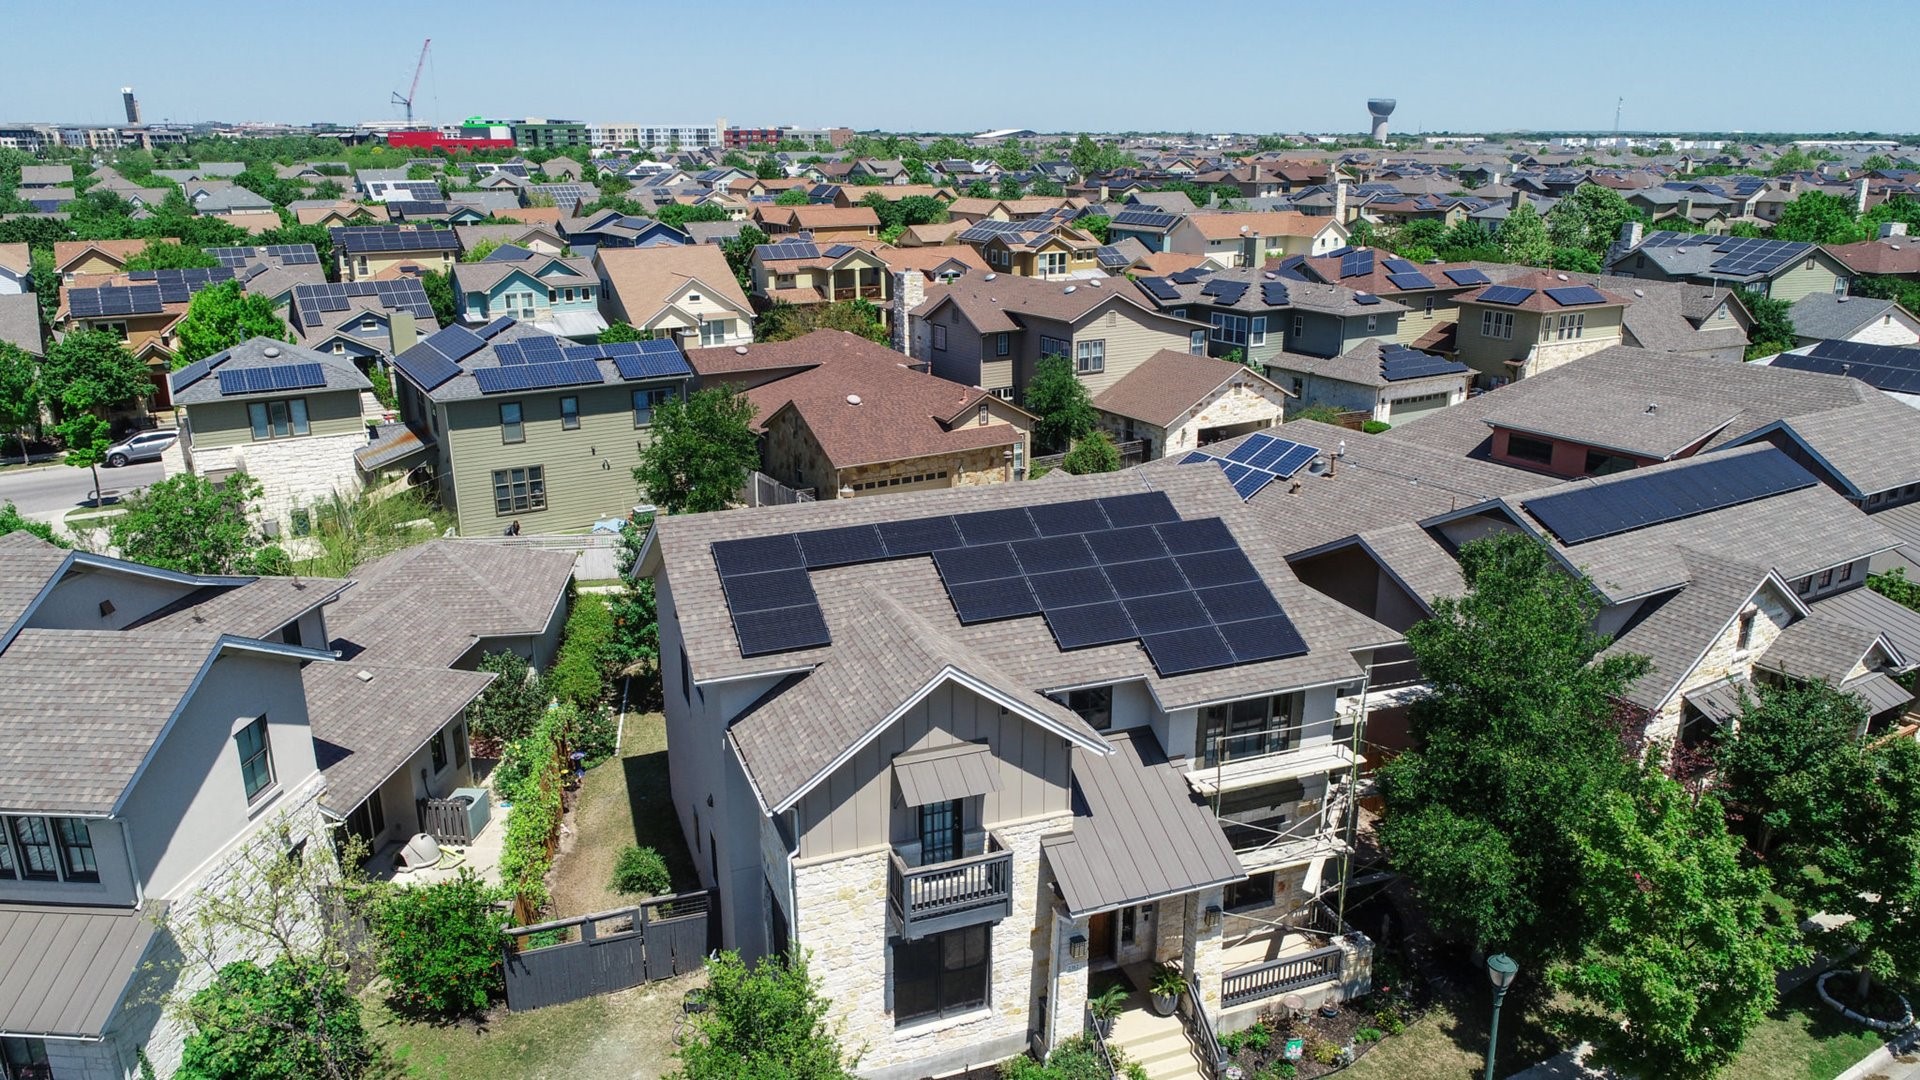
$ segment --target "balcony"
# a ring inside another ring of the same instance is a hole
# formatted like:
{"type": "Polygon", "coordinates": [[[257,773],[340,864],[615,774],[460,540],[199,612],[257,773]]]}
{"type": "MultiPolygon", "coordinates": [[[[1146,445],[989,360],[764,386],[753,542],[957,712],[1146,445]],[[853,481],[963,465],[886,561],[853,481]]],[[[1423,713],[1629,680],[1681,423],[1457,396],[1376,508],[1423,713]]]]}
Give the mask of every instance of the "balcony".
{"type": "Polygon", "coordinates": [[[885,300],[885,286],[881,284],[868,284],[856,286],[836,286],[833,290],[833,300],[838,301],[856,299],[885,300]]]}
{"type": "Polygon", "coordinates": [[[1221,739],[1219,748],[1195,761],[1185,774],[1190,784],[1199,794],[1208,795],[1276,782],[1350,770],[1356,757],[1346,742],[1324,742],[1300,748],[1264,749],[1257,732],[1253,742],[1242,742],[1242,737],[1236,736],[1221,739]],[[1233,752],[1239,746],[1247,747],[1249,752],[1233,752]]]}
{"type": "Polygon", "coordinates": [[[983,853],[920,867],[910,867],[897,851],[892,853],[889,872],[889,919],[891,932],[909,940],[962,927],[998,921],[1011,913],[1012,854],[995,833],[987,832],[983,853]]]}

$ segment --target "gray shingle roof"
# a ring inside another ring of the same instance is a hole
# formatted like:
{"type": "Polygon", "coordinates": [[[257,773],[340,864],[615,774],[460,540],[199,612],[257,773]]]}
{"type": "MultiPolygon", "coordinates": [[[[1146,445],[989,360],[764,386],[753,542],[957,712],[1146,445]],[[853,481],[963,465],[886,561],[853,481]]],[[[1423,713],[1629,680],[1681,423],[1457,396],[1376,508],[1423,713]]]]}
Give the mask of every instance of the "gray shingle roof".
{"type": "Polygon", "coordinates": [[[1813,291],[1791,305],[1790,316],[1796,337],[1803,339],[1849,339],[1852,334],[1890,314],[1898,306],[1895,301],[1862,296],[1846,296],[1813,291]]]}
{"type": "Polygon", "coordinates": [[[302,674],[316,747],[316,761],[327,781],[322,806],[339,817],[350,813],[463,709],[496,677],[490,673],[440,668],[352,662],[307,665],[302,674]]]}
{"type": "Polygon", "coordinates": [[[1807,681],[1819,681],[1838,687],[1880,638],[1879,630],[1854,625],[1831,613],[1817,612],[1786,627],[1756,662],[1756,666],[1807,681]]]}
{"type": "MultiPolygon", "coordinates": [[[[1878,392],[1873,392],[1861,404],[1793,417],[1781,424],[1859,496],[1892,490],[1920,480],[1920,412],[1878,392]]],[[[1777,441],[1785,436],[1772,436],[1777,441]]]]}
{"type": "Polygon", "coordinates": [[[6,633],[20,620],[66,562],[70,553],[23,531],[0,535],[0,641],[4,641],[6,633]]]}
{"type": "Polygon", "coordinates": [[[317,393],[327,391],[357,392],[371,388],[371,383],[350,360],[336,355],[262,337],[255,337],[172,375],[174,403],[189,405],[317,393]],[[308,363],[320,365],[325,382],[323,386],[290,391],[285,389],[233,394],[222,394],[219,374],[230,371],[249,370],[308,363]]]}
{"type": "Polygon", "coordinates": [[[1734,420],[1738,412],[1724,402],[1689,400],[1661,392],[1659,387],[1616,385],[1588,388],[1578,397],[1578,408],[1567,408],[1567,403],[1548,395],[1518,396],[1496,404],[1483,418],[1488,427],[1503,427],[1664,460],[1708,439],[1734,420]]]}
{"type": "Polygon", "coordinates": [[[1652,602],[1653,610],[1619,636],[1601,655],[1636,654],[1647,656],[1651,663],[1649,672],[1629,688],[1625,696],[1631,701],[1651,710],[1660,708],[1696,665],[1710,644],[1731,622],[1767,577],[1767,570],[1760,566],[1684,551],[1687,585],[1672,595],[1652,602]]]}
{"type": "Polygon", "coordinates": [[[45,348],[37,297],[29,293],[0,294],[0,341],[14,344],[34,356],[45,356],[45,348]]]}
{"type": "Polygon", "coordinates": [[[363,651],[373,654],[370,660],[438,668],[454,665],[479,639],[538,635],[544,631],[557,606],[564,601],[573,566],[573,555],[518,546],[443,539],[408,548],[357,569],[354,577],[359,584],[330,609],[328,621],[334,648],[345,650],[348,663],[363,651]]]}

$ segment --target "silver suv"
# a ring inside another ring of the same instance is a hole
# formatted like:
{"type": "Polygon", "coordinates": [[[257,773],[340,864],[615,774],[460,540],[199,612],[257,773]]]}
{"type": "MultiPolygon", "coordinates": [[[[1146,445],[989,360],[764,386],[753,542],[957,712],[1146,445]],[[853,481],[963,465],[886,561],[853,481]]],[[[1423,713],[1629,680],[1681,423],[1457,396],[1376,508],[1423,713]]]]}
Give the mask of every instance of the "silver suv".
{"type": "Polygon", "coordinates": [[[177,440],[177,431],[173,429],[157,429],[137,433],[109,447],[105,463],[111,467],[120,467],[132,463],[159,459],[165,450],[177,440]]]}

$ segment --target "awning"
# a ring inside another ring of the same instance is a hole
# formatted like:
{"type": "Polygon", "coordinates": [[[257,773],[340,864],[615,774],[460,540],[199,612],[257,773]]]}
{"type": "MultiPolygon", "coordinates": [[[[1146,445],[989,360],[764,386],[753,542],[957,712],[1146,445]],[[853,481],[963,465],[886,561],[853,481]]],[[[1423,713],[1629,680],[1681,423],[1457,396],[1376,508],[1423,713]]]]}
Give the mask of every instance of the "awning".
{"type": "Polygon", "coordinates": [[[1913,696],[1886,673],[1875,672],[1846,681],[1840,688],[1843,692],[1854,694],[1861,698],[1869,715],[1878,715],[1882,713],[1905,708],[1913,701],[1913,696]]]}
{"type": "Polygon", "coordinates": [[[535,328],[561,337],[576,338],[596,335],[607,328],[607,324],[597,312],[588,311],[553,312],[550,318],[533,322],[535,328]]]}
{"type": "Polygon", "coordinates": [[[0,1036],[99,1039],[135,975],[156,926],[136,909],[72,908],[30,905],[0,905],[0,943],[8,960],[0,966],[0,1036]]]}
{"type": "Polygon", "coordinates": [[[983,743],[960,743],[952,745],[905,753],[895,756],[893,763],[905,806],[921,806],[984,794],[999,790],[989,746],[983,743]]]}
{"type": "Polygon", "coordinates": [[[1727,727],[1742,713],[1742,698],[1755,698],[1755,693],[1745,679],[1737,676],[1723,679],[1688,692],[1684,696],[1684,700],[1695,708],[1705,717],[1717,725],[1727,727]]]}

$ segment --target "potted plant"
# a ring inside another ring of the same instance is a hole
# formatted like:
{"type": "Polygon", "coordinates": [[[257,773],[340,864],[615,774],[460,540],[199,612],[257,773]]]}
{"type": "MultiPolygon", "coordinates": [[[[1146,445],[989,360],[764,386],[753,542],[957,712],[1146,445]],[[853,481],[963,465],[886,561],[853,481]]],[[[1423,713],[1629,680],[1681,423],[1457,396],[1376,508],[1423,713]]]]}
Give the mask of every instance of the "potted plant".
{"type": "Polygon", "coordinates": [[[1110,1033],[1113,1022],[1123,1009],[1127,994],[1120,986],[1115,985],[1089,998],[1088,1007],[1101,1038],[1106,1038],[1110,1033]]]}
{"type": "Polygon", "coordinates": [[[1167,964],[1161,966],[1150,984],[1151,1008],[1157,1016],[1171,1016],[1174,1012],[1181,994],[1186,991],[1186,983],[1183,975],[1176,965],[1167,964]]]}

